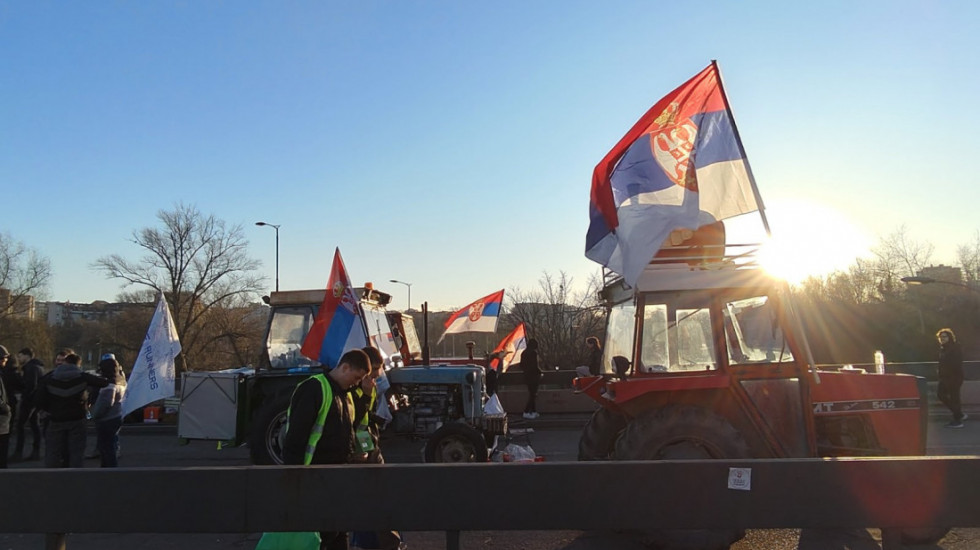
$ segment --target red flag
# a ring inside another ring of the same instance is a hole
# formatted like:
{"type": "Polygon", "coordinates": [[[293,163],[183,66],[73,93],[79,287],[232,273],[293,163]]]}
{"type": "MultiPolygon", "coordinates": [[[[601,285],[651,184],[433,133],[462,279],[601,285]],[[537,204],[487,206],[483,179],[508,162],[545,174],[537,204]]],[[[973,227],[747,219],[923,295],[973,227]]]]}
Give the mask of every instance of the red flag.
{"type": "Polygon", "coordinates": [[[526,336],[524,323],[521,323],[504,338],[494,350],[494,355],[501,353],[491,361],[491,368],[498,369],[502,372],[506,371],[511,365],[519,363],[523,351],[526,347],[526,336]]]}

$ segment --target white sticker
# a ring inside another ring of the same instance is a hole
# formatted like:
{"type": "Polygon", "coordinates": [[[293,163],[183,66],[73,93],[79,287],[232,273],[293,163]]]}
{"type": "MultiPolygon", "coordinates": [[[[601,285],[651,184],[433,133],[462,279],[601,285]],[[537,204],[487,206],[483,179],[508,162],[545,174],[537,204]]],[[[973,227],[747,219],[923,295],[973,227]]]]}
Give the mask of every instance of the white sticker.
{"type": "Polygon", "coordinates": [[[728,480],[728,489],[743,490],[747,491],[751,490],[751,468],[730,468],[728,480]]]}

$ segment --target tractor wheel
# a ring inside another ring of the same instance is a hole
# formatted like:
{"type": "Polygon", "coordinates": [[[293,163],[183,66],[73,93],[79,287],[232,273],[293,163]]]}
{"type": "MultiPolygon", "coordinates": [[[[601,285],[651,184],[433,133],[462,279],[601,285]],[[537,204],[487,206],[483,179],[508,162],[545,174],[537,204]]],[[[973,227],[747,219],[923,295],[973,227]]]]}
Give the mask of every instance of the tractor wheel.
{"type": "Polygon", "coordinates": [[[468,425],[458,422],[454,422],[443,425],[430,436],[425,446],[424,457],[426,463],[486,462],[488,457],[487,445],[482,434],[468,425]]]}
{"type": "Polygon", "coordinates": [[[937,543],[945,537],[951,529],[937,527],[935,528],[908,528],[900,530],[901,541],[903,545],[932,545],[937,543]]]}
{"type": "Polygon", "coordinates": [[[251,432],[249,441],[251,462],[257,465],[280,465],[284,463],[283,451],[287,414],[290,402],[290,394],[286,393],[268,400],[256,415],[252,423],[251,432]]]}
{"type": "MultiPolygon", "coordinates": [[[[615,459],[620,460],[667,460],[745,458],[750,457],[749,447],[742,437],[726,419],[708,410],[692,406],[671,406],[640,414],[629,423],[615,446],[615,459]]],[[[731,544],[745,537],[745,531],[740,529],[686,530],[664,529],[644,532],[644,543],[663,550],[727,550],[731,544]]]]}
{"type": "Polygon", "coordinates": [[[579,442],[578,461],[593,461],[608,460],[612,458],[616,441],[627,424],[627,418],[621,414],[603,407],[596,410],[583,429],[579,442]]]}

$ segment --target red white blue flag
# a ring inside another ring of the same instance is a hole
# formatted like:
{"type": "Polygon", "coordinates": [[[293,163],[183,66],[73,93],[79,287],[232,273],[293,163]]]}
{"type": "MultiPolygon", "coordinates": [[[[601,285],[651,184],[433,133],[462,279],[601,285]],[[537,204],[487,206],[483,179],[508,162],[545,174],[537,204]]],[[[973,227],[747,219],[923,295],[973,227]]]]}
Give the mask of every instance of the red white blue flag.
{"type": "Polygon", "coordinates": [[[448,334],[467,332],[495,332],[498,318],[502,305],[504,289],[479,299],[457,311],[445,323],[446,329],[440,341],[448,334]]]}
{"type": "Polygon", "coordinates": [[[631,287],[674,229],[696,229],[723,219],[758,210],[750,171],[722,89],[717,65],[713,63],[656,103],[595,167],[591,186],[590,223],[586,239],[586,256],[620,274],[631,287]]]}
{"type": "Polygon", "coordinates": [[[497,369],[501,372],[505,372],[511,365],[519,363],[523,350],[526,349],[526,339],[525,324],[521,323],[503,339],[493,351],[493,354],[497,356],[491,362],[491,368],[497,369]]]}
{"type": "Polygon", "coordinates": [[[323,302],[320,307],[312,327],[304,340],[301,350],[302,355],[319,362],[327,368],[333,368],[338,365],[340,357],[348,350],[362,348],[367,344],[358,302],[338,248],[335,252],[332,267],[323,302]]]}

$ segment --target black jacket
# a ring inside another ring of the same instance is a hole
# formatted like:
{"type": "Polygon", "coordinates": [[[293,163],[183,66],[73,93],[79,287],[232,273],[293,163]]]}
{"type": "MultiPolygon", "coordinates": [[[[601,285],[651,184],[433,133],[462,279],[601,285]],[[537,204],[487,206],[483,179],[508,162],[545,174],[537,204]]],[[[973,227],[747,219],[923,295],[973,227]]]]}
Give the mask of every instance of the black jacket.
{"type": "Polygon", "coordinates": [[[65,422],[86,419],[86,406],[89,386],[102,388],[108,385],[108,381],[103,378],[83,372],[76,365],[61,364],[50,373],[41,378],[34,401],[36,407],[47,412],[51,421],[58,422],[65,422]]]}
{"type": "Polygon", "coordinates": [[[41,379],[44,375],[44,366],[42,362],[35,358],[33,358],[21,367],[23,383],[22,400],[26,406],[32,406],[32,401],[41,379]]]}
{"type": "Polygon", "coordinates": [[[963,378],[962,355],[961,349],[958,342],[951,341],[946,344],[940,346],[940,352],[938,364],[938,374],[940,378],[963,378]]]}
{"type": "Polygon", "coordinates": [[[24,384],[22,376],[15,366],[9,363],[0,368],[0,380],[2,380],[6,389],[6,398],[9,404],[12,408],[16,407],[18,400],[18,394],[22,394],[24,390],[24,384]]]}
{"type": "MultiPolygon", "coordinates": [[[[354,452],[353,412],[348,390],[342,388],[327,374],[333,395],[333,401],[327,414],[322,433],[313,455],[312,464],[341,464],[349,462],[354,452]]],[[[303,465],[305,449],[322,403],[322,390],[320,382],[312,376],[299,384],[294,391],[290,403],[289,423],[283,446],[284,464],[303,465]]]]}
{"type": "Polygon", "coordinates": [[[12,407],[8,401],[9,397],[2,379],[0,379],[0,435],[4,435],[9,434],[12,415],[12,407]]]}

